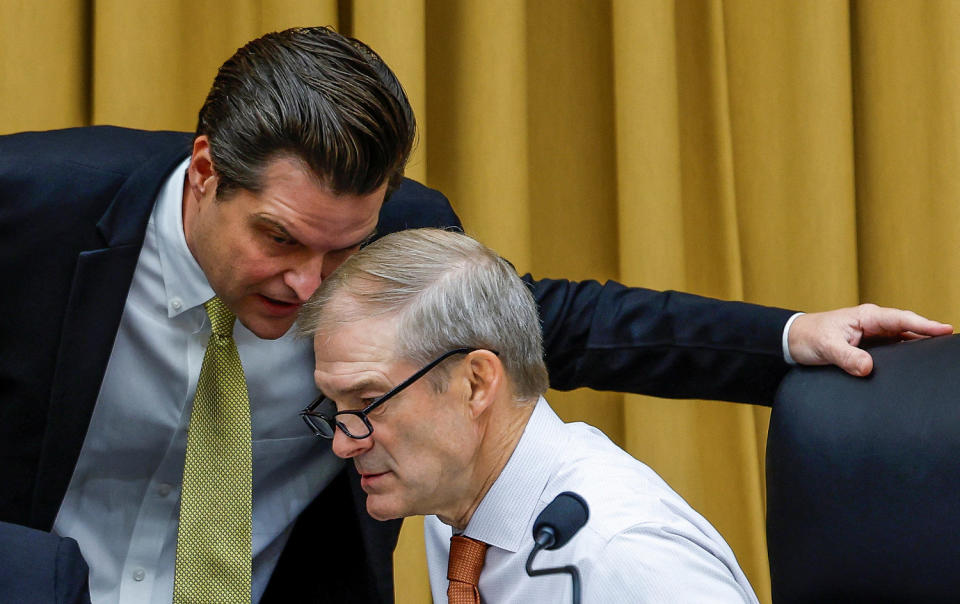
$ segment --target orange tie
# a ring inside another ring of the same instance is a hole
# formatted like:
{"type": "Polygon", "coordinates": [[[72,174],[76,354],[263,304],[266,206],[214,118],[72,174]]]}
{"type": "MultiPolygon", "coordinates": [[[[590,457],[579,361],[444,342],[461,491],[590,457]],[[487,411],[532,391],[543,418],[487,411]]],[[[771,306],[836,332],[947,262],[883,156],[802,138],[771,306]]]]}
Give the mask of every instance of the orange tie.
{"type": "Polygon", "coordinates": [[[449,604],[477,604],[481,602],[477,585],[483,566],[488,545],[489,544],[466,537],[454,535],[451,539],[447,577],[449,581],[447,593],[449,604]]]}

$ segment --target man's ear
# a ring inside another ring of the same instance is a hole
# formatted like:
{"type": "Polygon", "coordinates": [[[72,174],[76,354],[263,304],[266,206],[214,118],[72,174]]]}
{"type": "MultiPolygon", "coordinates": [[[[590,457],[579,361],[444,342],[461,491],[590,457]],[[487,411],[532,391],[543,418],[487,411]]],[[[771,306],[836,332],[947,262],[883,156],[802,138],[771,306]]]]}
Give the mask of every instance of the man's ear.
{"type": "Polygon", "coordinates": [[[468,404],[472,417],[477,418],[487,410],[496,399],[504,383],[504,367],[497,355],[487,350],[478,350],[470,353],[467,358],[467,368],[470,393],[468,404]]]}
{"type": "Polygon", "coordinates": [[[200,135],[194,140],[190,163],[188,169],[188,177],[190,189],[195,199],[200,201],[209,188],[216,187],[216,174],[210,150],[209,138],[205,135],[200,135]]]}

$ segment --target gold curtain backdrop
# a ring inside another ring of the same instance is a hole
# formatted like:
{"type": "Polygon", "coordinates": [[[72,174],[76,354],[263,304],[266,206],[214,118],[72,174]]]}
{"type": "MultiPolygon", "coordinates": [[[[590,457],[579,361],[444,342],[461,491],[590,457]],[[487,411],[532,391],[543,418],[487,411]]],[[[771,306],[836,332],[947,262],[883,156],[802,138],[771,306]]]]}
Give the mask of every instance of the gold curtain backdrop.
{"type": "MultiPolygon", "coordinates": [[[[410,96],[422,130],[408,173],[447,194],[471,233],[537,276],[600,279],[815,311],[864,301],[906,307],[945,321],[960,322],[960,257],[953,249],[960,213],[960,3],[952,0],[676,0],[178,0],[165,2],[113,0],[6,0],[0,4],[0,132],[97,124],[189,131],[218,65],[240,45],[262,33],[295,25],[330,24],[369,43],[394,67],[410,96]]],[[[771,599],[764,536],[763,455],[768,414],[764,408],[581,391],[549,395],[565,419],[592,422],[660,473],[722,532],[764,603],[771,599]]],[[[396,558],[398,602],[429,601],[419,521],[407,521],[396,558]]]]}

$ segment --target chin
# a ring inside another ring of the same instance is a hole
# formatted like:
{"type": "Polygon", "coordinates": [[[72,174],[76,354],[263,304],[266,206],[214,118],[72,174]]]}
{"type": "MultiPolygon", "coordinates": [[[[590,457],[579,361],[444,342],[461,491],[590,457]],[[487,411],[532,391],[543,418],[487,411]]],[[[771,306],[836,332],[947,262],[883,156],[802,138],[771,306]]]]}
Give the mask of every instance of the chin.
{"type": "Polygon", "coordinates": [[[375,503],[377,502],[371,502],[371,499],[368,495],[367,504],[367,510],[369,515],[376,520],[381,521],[385,521],[402,518],[413,514],[404,513],[391,506],[380,506],[375,503]]]}
{"type": "Polygon", "coordinates": [[[265,320],[255,317],[251,320],[247,321],[242,316],[237,319],[251,332],[259,338],[266,340],[275,340],[284,336],[293,327],[293,321],[289,321],[277,322],[265,320]]]}
{"type": "Polygon", "coordinates": [[[368,504],[367,509],[369,515],[376,520],[381,521],[386,521],[406,517],[402,514],[391,512],[385,512],[377,509],[371,508],[368,504]]]}

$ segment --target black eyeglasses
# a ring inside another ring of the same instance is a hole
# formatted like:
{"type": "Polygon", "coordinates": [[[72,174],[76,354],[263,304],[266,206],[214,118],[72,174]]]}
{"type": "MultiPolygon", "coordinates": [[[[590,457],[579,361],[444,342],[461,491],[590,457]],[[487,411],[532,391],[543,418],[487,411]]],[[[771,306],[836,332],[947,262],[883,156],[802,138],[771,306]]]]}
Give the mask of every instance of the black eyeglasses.
{"type": "MultiPolygon", "coordinates": [[[[321,393],[312,404],[300,412],[300,416],[315,435],[332,440],[337,426],[349,437],[355,439],[364,439],[371,435],[374,429],[367,416],[372,411],[422,377],[449,357],[458,354],[466,354],[481,349],[475,348],[458,348],[449,351],[429,363],[400,384],[359,411],[336,411],[336,403],[321,393]]],[[[490,351],[497,355],[496,351],[490,351]]]]}

